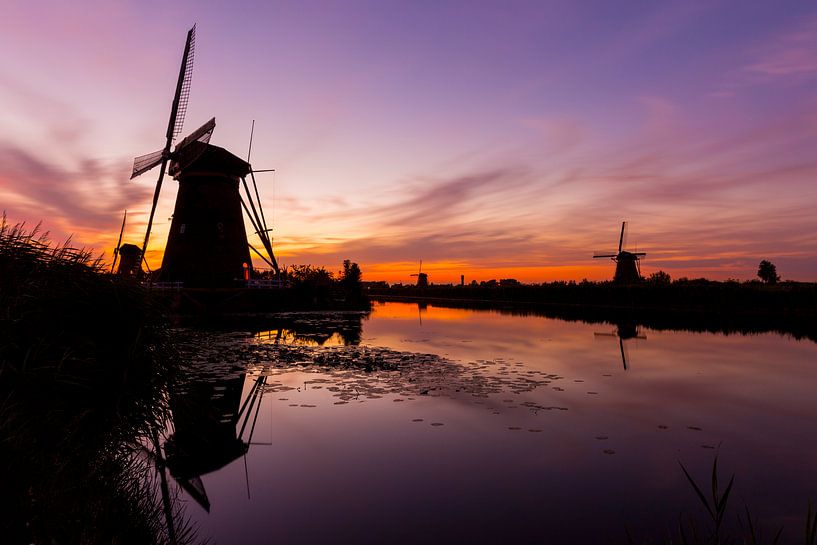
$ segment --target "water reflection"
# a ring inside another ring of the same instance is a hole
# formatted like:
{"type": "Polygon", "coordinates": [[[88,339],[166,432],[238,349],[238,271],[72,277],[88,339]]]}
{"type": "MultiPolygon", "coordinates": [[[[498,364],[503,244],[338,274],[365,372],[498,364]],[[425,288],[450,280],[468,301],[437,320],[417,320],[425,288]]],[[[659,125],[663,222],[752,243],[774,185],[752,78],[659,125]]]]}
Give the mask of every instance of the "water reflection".
{"type": "Polygon", "coordinates": [[[343,313],[295,313],[281,314],[266,320],[255,327],[257,337],[285,344],[296,344],[310,346],[334,346],[357,345],[361,342],[362,322],[370,313],[354,312],[343,313]]]}
{"type": "Polygon", "coordinates": [[[677,514],[697,508],[676,462],[680,459],[696,476],[708,471],[716,448],[724,471],[737,473],[740,496],[766,524],[793,527],[815,479],[810,462],[815,456],[813,385],[817,382],[817,345],[773,335],[731,336],[660,331],[624,319],[608,327],[533,316],[409,304],[377,305],[371,318],[330,317],[291,315],[251,334],[208,334],[191,345],[203,382],[201,397],[216,404],[215,422],[198,425],[233,444],[246,438],[222,467],[200,476],[212,507],[192,514],[215,543],[283,543],[538,542],[581,543],[623,541],[625,524],[637,535],[660,537],[677,522],[677,514]],[[249,448],[254,434],[275,443],[275,449],[249,448]],[[625,368],[609,365],[613,351],[625,368]],[[634,367],[627,348],[639,348],[634,367]],[[252,476],[253,498],[246,494],[252,476]]]}
{"type": "Polygon", "coordinates": [[[631,339],[646,340],[646,335],[640,333],[638,327],[632,324],[627,323],[623,323],[617,325],[613,331],[608,333],[604,332],[594,332],[594,337],[611,337],[618,338],[620,352],[624,370],[628,370],[629,352],[627,345],[624,341],[631,339]]]}

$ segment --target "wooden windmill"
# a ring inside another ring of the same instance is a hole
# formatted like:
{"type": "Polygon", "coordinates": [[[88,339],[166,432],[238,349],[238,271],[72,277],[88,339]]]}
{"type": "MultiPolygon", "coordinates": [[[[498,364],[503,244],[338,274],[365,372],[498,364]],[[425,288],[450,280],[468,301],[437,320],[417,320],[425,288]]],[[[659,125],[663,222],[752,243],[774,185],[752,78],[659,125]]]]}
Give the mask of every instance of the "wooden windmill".
{"type": "Polygon", "coordinates": [[[614,278],[614,282],[624,284],[637,282],[641,280],[640,265],[640,259],[647,254],[643,252],[631,252],[623,249],[626,243],[626,239],[627,221],[622,222],[620,238],[617,253],[595,253],[593,258],[611,258],[616,264],[616,268],[614,278]]]}
{"type": "Polygon", "coordinates": [[[214,117],[171,149],[174,140],[181,132],[190,94],[196,30],[195,25],[188,33],[166,133],[165,148],[134,159],[132,179],[159,165],[160,169],[141,253],[143,258],[148,246],[153,221],[164,176],[166,171],[179,182],[179,189],[158,280],[168,282],[181,282],[188,287],[230,287],[248,279],[253,269],[249,249],[253,250],[278,273],[278,267],[272,251],[272,244],[263,214],[252,168],[250,164],[222,148],[208,144],[216,125],[214,117]],[[249,245],[243,219],[242,209],[246,212],[262,243],[266,256],[249,245]],[[250,192],[246,179],[250,174],[256,194],[250,192]],[[245,189],[244,199],[240,193],[240,181],[245,189]]]}
{"type": "Polygon", "coordinates": [[[419,268],[417,273],[411,274],[412,277],[417,277],[417,281],[416,286],[419,287],[428,287],[428,275],[422,272],[422,260],[420,260],[419,268]]]}

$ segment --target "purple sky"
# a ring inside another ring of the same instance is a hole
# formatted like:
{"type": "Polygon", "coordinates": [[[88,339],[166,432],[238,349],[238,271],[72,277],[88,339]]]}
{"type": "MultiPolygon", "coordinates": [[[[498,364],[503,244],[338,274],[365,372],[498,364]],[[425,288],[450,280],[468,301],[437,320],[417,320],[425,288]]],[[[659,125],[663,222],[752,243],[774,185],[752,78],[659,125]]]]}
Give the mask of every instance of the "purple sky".
{"type": "MultiPolygon", "coordinates": [[[[470,2],[30,2],[4,6],[0,32],[0,203],[11,221],[42,222],[58,241],[73,233],[74,241],[111,254],[124,208],[130,210],[126,240],[141,241],[156,173],[128,181],[131,157],[161,148],[186,30],[198,23],[195,67],[185,135],[214,115],[218,122],[212,142],[246,156],[251,119],[257,120],[252,162],[256,168],[276,168],[276,174],[258,176],[267,216],[274,216],[275,245],[283,263],[323,263],[336,270],[344,257],[361,262],[366,278],[408,281],[420,258],[434,282],[513,276],[528,281],[611,277],[613,265],[591,260],[592,251],[613,249],[621,220],[630,220],[630,244],[648,252],[643,272],[663,269],[674,275],[752,278],[761,258],[773,260],[784,279],[814,280],[817,270],[817,5],[812,2],[685,1],[681,2],[470,2]]],[[[158,266],[177,186],[172,180],[165,185],[149,256],[158,266]]]]}

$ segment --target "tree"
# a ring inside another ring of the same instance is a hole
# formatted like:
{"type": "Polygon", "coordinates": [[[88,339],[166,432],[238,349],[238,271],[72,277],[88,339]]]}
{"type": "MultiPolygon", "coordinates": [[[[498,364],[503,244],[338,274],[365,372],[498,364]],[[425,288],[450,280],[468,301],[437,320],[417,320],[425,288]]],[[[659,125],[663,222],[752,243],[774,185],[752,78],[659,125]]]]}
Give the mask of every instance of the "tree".
{"type": "Polygon", "coordinates": [[[345,292],[347,297],[354,299],[359,298],[362,292],[362,284],[361,282],[362,274],[358,264],[346,259],[343,263],[343,269],[339,275],[339,284],[345,292]]]}
{"type": "Polygon", "coordinates": [[[667,273],[661,270],[653,273],[649,276],[648,281],[654,284],[663,285],[669,285],[671,282],[671,276],[667,273]]]}
{"type": "Polygon", "coordinates": [[[343,284],[350,286],[356,286],[360,284],[362,276],[362,274],[358,264],[347,259],[343,261],[343,269],[340,276],[340,279],[343,284]]]}
{"type": "Polygon", "coordinates": [[[781,279],[780,278],[776,271],[776,268],[774,264],[767,260],[762,260],[759,265],[757,276],[764,282],[768,284],[774,284],[781,279]]]}

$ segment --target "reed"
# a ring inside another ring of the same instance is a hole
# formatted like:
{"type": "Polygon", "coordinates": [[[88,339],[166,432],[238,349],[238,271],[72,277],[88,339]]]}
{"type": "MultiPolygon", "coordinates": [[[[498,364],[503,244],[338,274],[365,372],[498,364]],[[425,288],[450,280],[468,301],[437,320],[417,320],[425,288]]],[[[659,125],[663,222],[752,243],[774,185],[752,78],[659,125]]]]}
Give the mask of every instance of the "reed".
{"type": "MultiPolygon", "coordinates": [[[[706,514],[707,521],[700,523],[694,516],[687,514],[679,517],[676,537],[670,532],[664,541],[666,545],[678,543],[682,545],[729,545],[733,544],[754,545],[778,545],[784,537],[784,528],[780,527],[772,534],[770,539],[764,539],[767,533],[756,517],[752,515],[749,507],[744,505],[743,514],[735,517],[735,523],[727,528],[726,521],[730,506],[729,502],[735,481],[734,473],[730,478],[725,488],[721,488],[718,473],[718,456],[713,461],[708,491],[697,481],[679,460],[679,464],[699,504],[706,514]]],[[[815,545],[817,538],[817,512],[809,500],[805,521],[804,545],[815,545]]],[[[625,529],[628,544],[633,545],[637,543],[628,529],[625,529]]],[[[642,543],[656,543],[655,539],[648,539],[642,543]]],[[[796,543],[800,540],[788,541],[784,543],[796,543]]]]}
{"type": "Polygon", "coordinates": [[[102,273],[101,264],[89,251],[51,242],[38,226],[28,230],[23,224],[9,225],[4,216],[0,222],[0,476],[4,489],[0,514],[0,530],[6,543],[169,543],[167,528],[156,489],[153,463],[143,452],[151,430],[162,426],[167,417],[166,391],[175,378],[176,368],[166,322],[160,308],[138,284],[102,273]]]}

